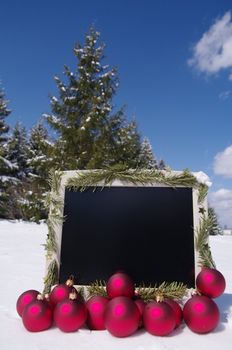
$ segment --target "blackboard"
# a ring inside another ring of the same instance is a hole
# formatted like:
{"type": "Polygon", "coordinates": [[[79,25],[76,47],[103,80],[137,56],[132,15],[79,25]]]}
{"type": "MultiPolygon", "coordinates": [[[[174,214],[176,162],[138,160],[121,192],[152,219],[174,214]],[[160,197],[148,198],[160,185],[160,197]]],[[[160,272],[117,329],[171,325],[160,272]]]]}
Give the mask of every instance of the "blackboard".
{"type": "Polygon", "coordinates": [[[64,214],[66,218],[63,224],[61,245],[59,281],[64,282],[71,273],[75,276],[79,285],[87,285],[96,280],[107,280],[111,274],[119,270],[127,272],[133,279],[137,285],[143,283],[147,285],[165,281],[170,282],[176,281],[185,283],[189,287],[195,287],[195,269],[193,215],[193,188],[178,187],[174,189],[170,187],[142,187],[111,186],[113,187],[98,188],[94,191],[91,187],[82,192],[65,188],[64,205],[64,214]]]}

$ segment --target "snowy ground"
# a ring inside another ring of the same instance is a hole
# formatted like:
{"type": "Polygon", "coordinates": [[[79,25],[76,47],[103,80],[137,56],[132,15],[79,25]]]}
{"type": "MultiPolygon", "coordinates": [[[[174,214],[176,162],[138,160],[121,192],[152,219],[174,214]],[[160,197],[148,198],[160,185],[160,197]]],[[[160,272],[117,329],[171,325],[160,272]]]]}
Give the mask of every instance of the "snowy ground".
{"type": "Polygon", "coordinates": [[[62,333],[55,328],[39,333],[30,333],[25,330],[15,308],[17,297],[24,291],[28,289],[37,289],[41,291],[45,265],[43,245],[46,239],[47,229],[45,224],[38,225],[31,223],[0,221],[0,269],[1,273],[0,294],[0,350],[28,350],[68,349],[95,350],[111,350],[115,349],[132,350],[193,350],[197,349],[215,350],[220,349],[227,350],[232,349],[232,237],[227,236],[221,237],[211,237],[210,242],[213,256],[217,264],[218,269],[224,274],[227,282],[225,294],[216,300],[221,312],[221,323],[214,332],[206,335],[198,335],[193,333],[184,325],[167,337],[156,337],[142,331],[128,338],[121,339],[112,337],[107,331],[91,332],[87,328],[71,334],[62,333]]]}

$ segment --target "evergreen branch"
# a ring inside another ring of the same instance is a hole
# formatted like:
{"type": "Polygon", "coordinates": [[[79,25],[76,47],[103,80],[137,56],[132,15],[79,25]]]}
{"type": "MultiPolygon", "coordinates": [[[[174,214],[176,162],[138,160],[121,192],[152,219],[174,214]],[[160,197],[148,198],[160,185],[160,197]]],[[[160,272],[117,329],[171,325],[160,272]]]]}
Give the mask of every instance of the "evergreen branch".
{"type": "Polygon", "coordinates": [[[50,217],[49,219],[48,217],[46,224],[47,223],[48,231],[45,247],[46,252],[47,250],[47,257],[51,257],[52,253],[57,251],[56,232],[55,234],[54,224],[50,217]]]}
{"type": "Polygon", "coordinates": [[[91,284],[91,285],[87,287],[88,297],[89,298],[93,296],[100,296],[107,297],[106,287],[106,283],[107,282],[99,280],[101,281],[96,280],[96,281],[91,284]]]}
{"type": "Polygon", "coordinates": [[[212,225],[212,222],[210,217],[205,215],[203,215],[202,219],[196,232],[195,240],[196,248],[199,252],[200,251],[204,245],[208,243],[208,238],[210,229],[212,225]]]}
{"type": "Polygon", "coordinates": [[[155,288],[150,285],[147,288],[144,283],[142,284],[136,288],[136,292],[137,291],[139,297],[140,297],[145,301],[155,300],[154,299],[154,290],[155,288]]]}
{"type": "Polygon", "coordinates": [[[58,196],[60,183],[61,176],[61,172],[57,174],[56,175],[52,174],[51,191],[47,194],[45,202],[46,207],[49,209],[49,215],[47,220],[46,221],[48,229],[48,233],[47,237],[46,244],[44,245],[47,252],[47,258],[51,257],[53,252],[57,253],[57,246],[56,237],[55,226],[64,222],[65,218],[61,213],[63,202],[58,196]],[[54,188],[56,193],[56,197],[52,194],[52,186],[56,186],[54,188]]]}
{"type": "Polygon", "coordinates": [[[157,300],[157,301],[165,299],[174,299],[179,300],[183,298],[186,295],[187,291],[187,285],[184,284],[179,282],[170,282],[172,283],[165,282],[161,283],[163,284],[152,286],[146,287],[143,285],[138,287],[137,290],[138,293],[143,300],[148,301],[157,300]]]}
{"type": "Polygon", "coordinates": [[[216,265],[212,257],[211,250],[210,251],[210,246],[207,244],[205,244],[199,255],[199,265],[202,267],[212,268],[216,269],[216,265]]]}
{"type": "Polygon", "coordinates": [[[202,267],[210,267],[215,268],[216,266],[213,260],[212,256],[208,242],[209,233],[212,228],[213,222],[212,223],[212,218],[209,216],[203,215],[202,219],[198,228],[196,232],[195,238],[195,242],[196,248],[199,253],[199,265],[202,267]]]}
{"type": "Polygon", "coordinates": [[[199,187],[199,184],[195,177],[187,170],[186,170],[179,174],[166,173],[162,171],[154,169],[149,170],[145,169],[129,169],[124,165],[120,165],[103,169],[90,171],[83,173],[81,173],[68,180],[66,186],[70,189],[84,191],[88,187],[94,187],[94,191],[99,184],[99,183],[103,183],[103,187],[107,185],[111,185],[114,180],[119,180],[123,182],[128,182],[137,185],[142,184],[142,185],[155,183],[167,185],[175,188],[176,186],[195,187],[199,187]]]}
{"type": "Polygon", "coordinates": [[[43,294],[45,294],[50,293],[51,289],[51,287],[57,283],[58,283],[58,265],[56,260],[54,259],[49,265],[47,274],[44,279],[44,287],[43,294]]]}
{"type": "Polygon", "coordinates": [[[171,299],[177,299],[177,300],[181,299],[185,296],[187,291],[187,287],[185,284],[176,282],[166,283],[168,282],[163,282],[161,285],[156,288],[155,293],[157,297],[161,295],[161,297],[171,299]]]}
{"type": "Polygon", "coordinates": [[[51,170],[50,168],[48,182],[50,186],[52,192],[55,192],[58,196],[59,194],[59,190],[61,181],[62,171],[58,170],[52,168],[51,170]]]}
{"type": "Polygon", "coordinates": [[[208,186],[204,184],[200,184],[198,190],[198,204],[202,204],[207,195],[208,191],[208,186]]]}

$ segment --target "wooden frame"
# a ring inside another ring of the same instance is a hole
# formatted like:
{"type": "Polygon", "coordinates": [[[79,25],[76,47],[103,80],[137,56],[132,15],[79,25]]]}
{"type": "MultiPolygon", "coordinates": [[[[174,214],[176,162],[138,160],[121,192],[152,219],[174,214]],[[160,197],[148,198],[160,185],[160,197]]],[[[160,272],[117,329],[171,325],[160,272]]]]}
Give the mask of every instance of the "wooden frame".
{"type": "MultiPolygon", "coordinates": [[[[66,171],[62,172],[56,171],[53,175],[53,182],[49,199],[49,204],[50,208],[48,222],[49,233],[48,238],[49,242],[47,242],[47,258],[46,269],[45,286],[55,282],[56,283],[59,275],[59,271],[61,250],[61,245],[63,221],[64,201],[65,190],[70,180],[77,178],[79,176],[84,176],[92,172],[88,170],[83,170],[81,171],[66,171]],[[51,267],[52,263],[56,263],[56,272],[54,268],[52,279],[48,281],[49,275],[51,278],[51,267]],[[48,245],[53,242],[52,247],[48,245]]],[[[186,186],[185,184],[181,185],[181,183],[176,186],[167,185],[166,183],[155,182],[135,185],[135,183],[128,181],[122,181],[116,178],[109,184],[104,183],[104,181],[98,182],[96,186],[124,186],[131,187],[129,186],[156,187],[192,187],[193,215],[193,231],[195,235],[200,230],[203,217],[207,211],[207,201],[206,196],[203,196],[199,202],[200,194],[200,188],[202,191],[202,184],[199,184],[197,180],[195,185],[186,186]]],[[[195,257],[195,277],[200,270],[199,255],[199,250],[197,250],[195,245],[194,255],[195,257]]],[[[162,174],[169,177],[182,175],[184,172],[168,171],[169,172],[162,171],[162,174]]],[[[95,173],[95,170],[91,171],[95,173]]]]}

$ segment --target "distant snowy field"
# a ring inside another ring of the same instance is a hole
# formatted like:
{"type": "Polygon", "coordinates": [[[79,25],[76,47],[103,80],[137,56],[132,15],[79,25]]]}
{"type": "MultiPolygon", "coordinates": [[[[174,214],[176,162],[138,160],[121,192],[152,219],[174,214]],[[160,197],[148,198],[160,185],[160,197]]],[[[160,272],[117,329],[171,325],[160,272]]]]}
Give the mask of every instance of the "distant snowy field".
{"type": "Polygon", "coordinates": [[[107,331],[91,331],[83,329],[71,334],[65,334],[55,328],[39,333],[30,333],[25,330],[15,308],[15,304],[18,297],[22,292],[28,289],[35,289],[42,290],[45,262],[44,245],[48,228],[43,224],[38,225],[33,223],[17,222],[11,222],[2,220],[0,224],[0,269],[1,273],[0,292],[0,350],[39,350],[58,349],[103,350],[144,350],[194,350],[199,349],[216,350],[220,349],[227,350],[232,349],[232,236],[210,237],[211,250],[218,269],[224,274],[227,284],[225,294],[216,300],[221,312],[221,323],[214,332],[206,335],[198,335],[191,332],[187,327],[183,325],[168,337],[156,337],[142,331],[128,338],[121,339],[112,337],[107,331]]]}

